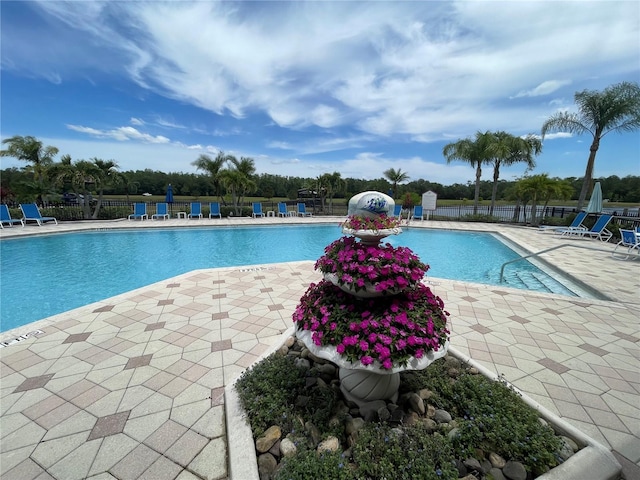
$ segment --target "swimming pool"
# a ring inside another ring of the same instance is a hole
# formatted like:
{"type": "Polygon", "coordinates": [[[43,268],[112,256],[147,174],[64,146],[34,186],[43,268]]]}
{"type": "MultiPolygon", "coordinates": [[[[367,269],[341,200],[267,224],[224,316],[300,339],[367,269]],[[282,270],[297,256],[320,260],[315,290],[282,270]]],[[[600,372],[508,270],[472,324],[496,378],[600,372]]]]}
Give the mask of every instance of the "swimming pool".
{"type": "MultiPolygon", "coordinates": [[[[14,239],[3,239],[0,243],[0,300],[0,331],[4,331],[196,269],[263,264],[316,259],[323,254],[324,247],[341,236],[341,230],[334,225],[306,226],[184,228],[166,229],[120,229],[48,235],[14,239]]],[[[427,276],[498,285],[501,264],[520,256],[494,235],[486,233],[415,229],[406,229],[401,235],[388,237],[389,243],[410,247],[430,268],[427,276]]],[[[576,294],[527,261],[522,261],[509,268],[506,285],[511,287],[535,289],[570,295],[576,294]],[[528,286],[523,277],[545,278],[545,288],[528,286]]]]}

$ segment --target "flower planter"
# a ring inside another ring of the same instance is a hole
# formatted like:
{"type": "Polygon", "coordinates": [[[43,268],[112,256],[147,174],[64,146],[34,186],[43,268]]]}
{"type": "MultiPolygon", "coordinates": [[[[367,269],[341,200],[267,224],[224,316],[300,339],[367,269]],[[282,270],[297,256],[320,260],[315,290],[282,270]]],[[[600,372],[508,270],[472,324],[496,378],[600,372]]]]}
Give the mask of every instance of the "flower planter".
{"type": "Polygon", "coordinates": [[[370,230],[356,230],[349,228],[342,228],[342,233],[346,235],[351,235],[355,237],[359,238],[362,243],[375,245],[379,243],[383,238],[393,235],[397,235],[402,233],[402,229],[398,227],[390,229],[370,230]]]}
{"type": "Polygon", "coordinates": [[[343,283],[339,282],[337,274],[329,273],[324,273],[323,275],[324,279],[330,282],[345,292],[359,298],[372,298],[384,296],[392,296],[400,293],[404,290],[400,288],[392,288],[384,290],[376,290],[375,284],[368,282],[365,283],[364,287],[360,288],[356,288],[353,284],[343,283]]]}
{"type": "Polygon", "coordinates": [[[382,375],[389,375],[408,370],[421,370],[425,368],[436,360],[445,356],[449,348],[449,340],[436,351],[428,351],[420,360],[412,356],[405,366],[395,366],[390,369],[384,369],[378,361],[366,366],[359,363],[354,363],[346,360],[342,355],[337,352],[336,347],[332,346],[326,346],[320,347],[314,344],[312,340],[312,332],[307,330],[295,330],[296,337],[302,341],[312,354],[320,358],[330,361],[342,369],[353,369],[372,372],[382,375]]]}
{"type": "MultiPolygon", "coordinates": [[[[521,392],[519,392],[524,401],[539,412],[540,416],[548,422],[556,432],[574,440],[582,449],[563,463],[537,478],[537,480],[615,480],[620,478],[621,467],[613,455],[608,449],[540,405],[521,392]]],[[[259,480],[259,476],[253,436],[234,385],[230,383],[225,389],[225,415],[226,419],[229,465],[229,480],[259,480]]],[[[478,369],[479,373],[496,381],[496,375],[478,363],[450,347],[448,353],[478,369]]],[[[281,341],[265,352],[257,362],[281,348],[294,331],[293,326],[281,336],[281,341]]]]}

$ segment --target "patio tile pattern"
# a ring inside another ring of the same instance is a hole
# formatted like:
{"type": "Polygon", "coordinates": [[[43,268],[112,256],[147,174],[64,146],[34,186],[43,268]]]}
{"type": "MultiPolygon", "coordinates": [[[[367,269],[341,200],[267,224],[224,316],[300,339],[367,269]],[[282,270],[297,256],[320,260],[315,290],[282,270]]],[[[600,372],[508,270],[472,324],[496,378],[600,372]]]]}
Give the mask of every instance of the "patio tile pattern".
{"type": "MultiPolygon", "coordinates": [[[[291,314],[309,283],[320,279],[311,262],[288,263],[195,271],[61,314],[0,335],[1,342],[40,329],[43,333],[0,349],[0,477],[8,479],[227,479],[227,434],[224,415],[224,389],[281,338],[291,323],[291,314]]],[[[613,300],[568,297],[432,278],[426,282],[444,301],[451,315],[452,345],[515,385],[533,399],[615,452],[629,473],[640,471],[640,262],[616,261],[609,256],[614,246],[593,241],[572,240],[596,251],[566,248],[544,254],[542,258],[613,300]]],[[[497,232],[531,252],[568,241],[524,227],[415,221],[413,228],[460,228],[497,232]]],[[[62,224],[14,229],[20,235],[79,228],[62,224]]],[[[91,228],[132,226],[130,222],[95,222],[91,228]]],[[[283,223],[308,223],[320,220],[291,218],[283,223]]],[[[275,223],[273,218],[252,220],[253,225],[275,223]]],[[[184,221],[168,220],[164,226],[185,225],[184,221]]],[[[234,221],[204,221],[199,224],[226,224],[234,221]]],[[[136,222],[136,228],[148,228],[149,222],[136,222]]]]}

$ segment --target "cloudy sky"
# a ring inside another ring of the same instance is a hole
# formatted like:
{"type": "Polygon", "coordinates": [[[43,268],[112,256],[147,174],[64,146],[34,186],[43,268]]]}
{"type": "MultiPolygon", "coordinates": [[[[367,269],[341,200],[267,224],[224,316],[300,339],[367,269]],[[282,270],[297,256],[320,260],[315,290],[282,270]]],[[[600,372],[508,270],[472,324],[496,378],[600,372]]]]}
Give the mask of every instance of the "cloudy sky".
{"type": "MultiPolygon", "coordinates": [[[[152,169],[167,172],[196,172],[191,163],[201,154],[225,153],[254,158],[258,173],[311,177],[338,171],[345,177],[373,179],[389,168],[400,168],[410,176],[444,184],[473,181],[474,171],[463,163],[445,164],[442,146],[484,130],[504,130],[515,135],[538,134],[543,121],[557,111],[574,109],[573,96],[578,90],[600,90],[615,83],[640,80],[640,4],[636,1],[368,1],[110,2],[46,0],[41,2],[1,1],[1,139],[16,135],[32,135],[76,159],[114,159],[122,170],[152,169]]],[[[534,172],[563,177],[584,175],[591,136],[548,135],[534,172]]],[[[640,137],[637,133],[604,136],[596,161],[595,176],[640,175],[640,137]]],[[[523,166],[502,170],[502,178],[510,180],[525,174],[523,166]]],[[[17,160],[2,158],[1,168],[25,165],[17,160]]],[[[489,167],[482,178],[491,179],[489,167]]]]}

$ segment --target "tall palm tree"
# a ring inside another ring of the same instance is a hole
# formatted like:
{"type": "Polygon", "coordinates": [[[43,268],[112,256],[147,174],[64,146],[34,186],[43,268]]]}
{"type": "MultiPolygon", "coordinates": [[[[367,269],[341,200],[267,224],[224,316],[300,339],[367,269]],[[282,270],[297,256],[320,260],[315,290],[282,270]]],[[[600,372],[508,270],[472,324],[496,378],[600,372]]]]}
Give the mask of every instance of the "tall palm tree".
{"type": "Polygon", "coordinates": [[[118,171],[119,165],[113,160],[102,160],[95,157],[91,159],[96,168],[94,177],[98,198],[92,216],[93,219],[97,219],[102,202],[105,187],[117,185],[123,180],[118,171]]]}
{"type": "Polygon", "coordinates": [[[230,156],[226,155],[220,150],[214,160],[209,155],[201,154],[198,159],[192,162],[192,165],[196,166],[196,169],[206,171],[211,176],[211,180],[214,190],[214,196],[218,196],[220,200],[224,203],[224,199],[222,193],[220,173],[230,156]]]}
{"type": "Polygon", "coordinates": [[[547,133],[559,131],[565,131],[579,135],[589,133],[593,138],[578,203],[578,211],[582,208],[591,186],[596,155],[602,138],[612,131],[620,133],[634,131],[640,128],[640,86],[635,82],[624,82],[612,85],[600,92],[587,90],[575,93],[574,98],[578,112],[560,112],[553,115],[544,122],[541,131],[543,141],[547,133]]]}
{"type": "Polygon", "coordinates": [[[43,147],[43,143],[32,136],[14,136],[1,141],[8,146],[6,150],[0,150],[0,156],[12,157],[30,163],[25,169],[34,175],[34,188],[37,194],[37,203],[43,206],[43,194],[49,193],[49,179],[47,170],[53,163],[53,159],[59,151],[57,147],[49,146],[43,147]]]}
{"type": "Polygon", "coordinates": [[[443,154],[447,161],[449,163],[455,160],[459,160],[469,164],[476,169],[475,179],[474,208],[474,215],[477,214],[479,199],[480,183],[482,172],[482,164],[487,162],[487,146],[491,143],[493,138],[491,133],[487,131],[486,133],[477,132],[474,140],[468,139],[462,139],[446,145],[443,149],[443,154]]]}
{"type": "Polygon", "coordinates": [[[383,174],[387,180],[389,180],[392,184],[392,196],[397,194],[397,185],[407,180],[409,180],[409,176],[406,172],[402,172],[401,169],[396,170],[391,168],[383,172],[383,174]]]}
{"type": "Polygon", "coordinates": [[[230,155],[226,157],[229,164],[229,168],[220,171],[219,176],[221,183],[231,192],[232,198],[232,202],[236,215],[241,215],[241,207],[245,195],[255,190],[257,185],[254,179],[255,171],[255,164],[253,159],[247,157],[243,157],[239,160],[230,155]]]}
{"type": "Polygon", "coordinates": [[[527,163],[527,171],[535,167],[535,163],[534,156],[539,154],[542,148],[542,144],[540,140],[533,135],[529,135],[524,138],[515,136],[503,131],[492,133],[490,141],[486,148],[486,152],[487,162],[493,165],[493,179],[491,203],[489,214],[493,214],[497,193],[497,189],[500,171],[500,166],[508,166],[518,163],[527,163]]]}

